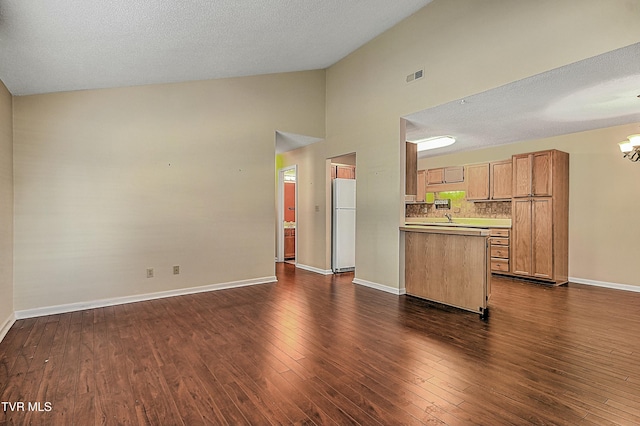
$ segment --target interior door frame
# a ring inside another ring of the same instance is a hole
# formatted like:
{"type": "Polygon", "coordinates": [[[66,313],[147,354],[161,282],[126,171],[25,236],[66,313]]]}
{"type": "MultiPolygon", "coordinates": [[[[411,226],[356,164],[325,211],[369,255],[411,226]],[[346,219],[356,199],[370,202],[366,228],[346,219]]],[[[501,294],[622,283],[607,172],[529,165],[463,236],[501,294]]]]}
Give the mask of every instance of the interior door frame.
{"type": "Polygon", "coordinates": [[[284,181],[285,172],[292,170],[294,171],[296,177],[295,186],[295,221],[296,225],[295,238],[295,262],[297,265],[298,257],[298,186],[298,178],[297,165],[284,167],[278,170],[278,197],[277,220],[277,227],[276,262],[284,262],[284,187],[285,179],[284,181]]]}

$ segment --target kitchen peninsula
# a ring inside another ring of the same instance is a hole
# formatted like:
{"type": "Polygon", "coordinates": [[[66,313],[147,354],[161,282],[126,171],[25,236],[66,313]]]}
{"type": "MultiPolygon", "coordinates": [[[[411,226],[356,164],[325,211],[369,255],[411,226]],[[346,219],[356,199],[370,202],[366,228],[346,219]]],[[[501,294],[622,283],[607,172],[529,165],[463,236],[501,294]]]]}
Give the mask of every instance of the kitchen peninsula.
{"type": "Polygon", "coordinates": [[[489,229],[470,226],[449,226],[445,224],[432,225],[426,224],[408,224],[399,228],[404,233],[405,249],[405,286],[407,294],[443,304],[478,313],[484,317],[487,312],[487,302],[490,295],[490,278],[488,240],[490,233],[489,229]]]}

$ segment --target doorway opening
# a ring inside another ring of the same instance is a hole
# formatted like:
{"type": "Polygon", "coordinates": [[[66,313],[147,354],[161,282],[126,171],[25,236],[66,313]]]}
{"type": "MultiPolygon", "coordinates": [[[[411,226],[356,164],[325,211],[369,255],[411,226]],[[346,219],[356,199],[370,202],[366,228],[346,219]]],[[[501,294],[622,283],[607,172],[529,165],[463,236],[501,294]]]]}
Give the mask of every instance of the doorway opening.
{"type": "Polygon", "coordinates": [[[297,202],[298,198],[297,183],[297,166],[293,165],[279,170],[278,179],[278,227],[277,262],[286,262],[295,264],[297,257],[297,202]]]}

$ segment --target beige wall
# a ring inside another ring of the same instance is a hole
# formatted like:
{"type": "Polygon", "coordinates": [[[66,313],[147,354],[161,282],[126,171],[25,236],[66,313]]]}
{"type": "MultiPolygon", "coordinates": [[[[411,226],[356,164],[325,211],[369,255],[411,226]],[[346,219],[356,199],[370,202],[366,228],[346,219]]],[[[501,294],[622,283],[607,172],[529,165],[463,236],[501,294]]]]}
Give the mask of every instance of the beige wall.
{"type": "MultiPolygon", "coordinates": [[[[318,71],[177,84],[53,94],[14,98],[14,254],[15,310],[25,309],[272,276],[274,237],[274,130],[325,137],[325,141],[291,155],[286,162],[299,164],[299,174],[313,190],[300,183],[300,223],[299,262],[322,269],[329,268],[326,159],[355,151],[358,162],[358,204],[356,262],[356,279],[400,288],[400,248],[398,227],[402,211],[403,180],[399,117],[640,41],[640,6],[637,0],[583,0],[577,8],[575,0],[549,0],[532,2],[505,0],[436,0],[325,71],[318,71]],[[406,85],[405,75],[424,67],[425,79],[406,85]],[[155,267],[156,278],[145,278],[146,267],[155,267]],[[170,274],[174,263],[183,268],[180,276],[170,274]]],[[[584,270],[587,279],[627,283],[626,276],[582,268],[572,259],[572,273],[584,270]]],[[[594,242],[608,244],[605,237],[599,236],[594,242]]],[[[579,228],[579,221],[572,217],[572,228],[579,228]]],[[[579,155],[573,152],[571,161],[579,161],[579,155]]],[[[8,160],[4,144],[2,160],[8,160]]],[[[11,102],[2,92],[3,103],[11,102]]]]}
{"type": "Polygon", "coordinates": [[[12,125],[12,96],[0,80],[0,254],[0,334],[8,320],[13,316],[13,305],[13,158],[12,125]]]}
{"type": "Polygon", "coordinates": [[[240,78],[127,88],[59,93],[14,98],[15,234],[15,311],[42,307],[268,277],[274,276],[274,143],[276,130],[313,135],[324,135],[325,71],[315,71],[240,78]],[[172,265],[181,265],[181,275],[172,276],[172,265]],[[146,279],[147,267],[155,268],[155,278],[146,279]]]}
{"type": "Polygon", "coordinates": [[[331,270],[330,259],[326,255],[327,244],[326,239],[327,225],[325,220],[327,205],[325,181],[326,183],[325,145],[323,141],[281,154],[282,167],[297,165],[298,205],[296,228],[297,244],[297,254],[296,263],[323,271],[331,270]]]}
{"type": "Polygon", "coordinates": [[[359,49],[327,70],[327,93],[326,156],[331,157],[347,152],[356,152],[358,161],[357,237],[356,250],[356,278],[396,288],[400,288],[399,225],[403,191],[401,169],[403,158],[399,141],[399,118],[410,113],[483,91],[640,41],[640,4],[635,0],[585,0],[578,3],[574,0],[523,1],[501,0],[436,0],[409,18],[359,49]],[[405,75],[421,68],[425,68],[425,78],[411,84],[405,84],[405,75]]]}
{"type": "Polygon", "coordinates": [[[622,157],[617,142],[625,140],[628,135],[640,132],[640,123],[626,125],[507,145],[480,150],[418,160],[418,168],[423,169],[448,165],[469,164],[507,159],[515,154],[547,149],[557,149],[570,153],[569,254],[569,275],[576,281],[596,281],[614,284],[639,285],[636,264],[640,254],[640,229],[633,225],[640,215],[640,163],[633,163],[622,157]]]}

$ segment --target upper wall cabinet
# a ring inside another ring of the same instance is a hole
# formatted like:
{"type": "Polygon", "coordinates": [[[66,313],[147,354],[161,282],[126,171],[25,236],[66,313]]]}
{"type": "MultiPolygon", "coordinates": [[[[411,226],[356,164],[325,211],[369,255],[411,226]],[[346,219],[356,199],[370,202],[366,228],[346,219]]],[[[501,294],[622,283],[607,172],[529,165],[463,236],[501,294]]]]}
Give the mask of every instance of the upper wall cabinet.
{"type": "Polygon", "coordinates": [[[345,179],[355,179],[356,177],[356,170],[355,172],[356,167],[352,165],[346,165],[338,164],[336,165],[335,166],[335,177],[345,179]]]}
{"type": "Polygon", "coordinates": [[[501,200],[510,200],[512,191],[512,160],[504,160],[495,162],[471,165],[466,166],[467,196],[467,200],[474,201],[501,200]]]}
{"type": "Polygon", "coordinates": [[[454,167],[446,167],[444,170],[444,183],[458,183],[464,181],[464,167],[460,166],[454,167]]]}
{"type": "Polygon", "coordinates": [[[461,166],[454,166],[456,167],[451,167],[432,169],[427,169],[427,185],[441,184],[446,183],[459,183],[464,181],[464,168],[461,166]]]}
{"type": "Polygon", "coordinates": [[[542,151],[534,153],[515,155],[512,157],[513,177],[513,197],[548,196],[552,196],[552,155],[553,151],[542,151]]]}
{"type": "Polygon", "coordinates": [[[490,163],[490,200],[510,200],[512,196],[513,177],[512,172],[512,159],[490,163]]]}
{"type": "Polygon", "coordinates": [[[490,193],[490,167],[488,162],[483,164],[478,164],[466,166],[467,184],[467,189],[466,198],[471,201],[478,200],[488,200],[490,193]]]}
{"type": "Polygon", "coordinates": [[[427,185],[437,184],[441,184],[444,183],[444,170],[443,168],[439,168],[437,169],[431,169],[427,170],[427,185]]]}

